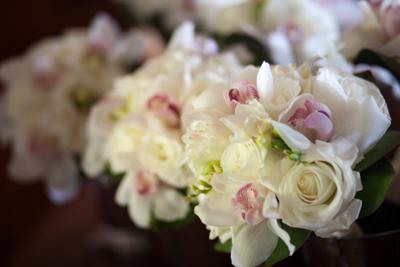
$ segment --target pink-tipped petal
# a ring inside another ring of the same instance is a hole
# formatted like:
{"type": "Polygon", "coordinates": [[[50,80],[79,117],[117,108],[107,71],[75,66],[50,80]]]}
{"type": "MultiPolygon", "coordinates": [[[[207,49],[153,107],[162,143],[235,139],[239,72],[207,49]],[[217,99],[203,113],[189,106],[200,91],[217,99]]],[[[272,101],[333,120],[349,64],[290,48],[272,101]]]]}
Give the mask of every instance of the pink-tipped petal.
{"type": "Polygon", "coordinates": [[[260,223],[264,218],[262,215],[262,206],[257,201],[258,192],[255,189],[253,184],[247,184],[238,191],[235,198],[231,199],[231,203],[233,211],[237,218],[238,218],[242,221],[247,223],[253,225],[260,223]]]}
{"type": "Polygon", "coordinates": [[[155,193],[157,191],[159,182],[155,174],[150,171],[145,169],[146,170],[140,170],[136,175],[132,181],[133,190],[137,192],[139,195],[143,195],[143,196],[147,195],[151,195],[155,193]]]}
{"type": "Polygon", "coordinates": [[[325,141],[329,140],[330,137],[332,132],[333,126],[333,125],[330,119],[326,115],[319,112],[315,113],[313,113],[308,116],[305,120],[301,121],[296,125],[299,126],[303,126],[310,129],[314,129],[315,130],[317,134],[316,139],[318,140],[325,141]]]}
{"type": "Polygon", "coordinates": [[[257,91],[256,87],[249,82],[241,80],[237,80],[231,84],[231,88],[229,91],[225,91],[224,94],[224,98],[230,108],[234,111],[237,105],[240,104],[248,104],[251,100],[255,99],[259,99],[258,91],[257,91]]]}
{"type": "Polygon", "coordinates": [[[392,7],[394,6],[389,6],[384,12],[383,17],[382,15],[381,22],[383,31],[388,39],[392,39],[399,35],[400,31],[400,6],[392,7]]]}
{"type": "Polygon", "coordinates": [[[177,105],[175,100],[171,96],[162,94],[157,94],[149,99],[147,103],[147,108],[152,111],[153,111],[156,116],[160,118],[164,119],[168,126],[173,127],[177,127],[179,126],[180,118],[180,110],[177,105]]]}
{"type": "Polygon", "coordinates": [[[289,119],[287,124],[292,127],[300,126],[315,130],[317,134],[316,137],[317,140],[325,141],[329,140],[332,132],[333,126],[332,122],[330,118],[331,114],[330,110],[324,104],[317,102],[306,100],[305,103],[307,110],[301,109],[303,108],[298,108],[290,119],[289,119]]]}

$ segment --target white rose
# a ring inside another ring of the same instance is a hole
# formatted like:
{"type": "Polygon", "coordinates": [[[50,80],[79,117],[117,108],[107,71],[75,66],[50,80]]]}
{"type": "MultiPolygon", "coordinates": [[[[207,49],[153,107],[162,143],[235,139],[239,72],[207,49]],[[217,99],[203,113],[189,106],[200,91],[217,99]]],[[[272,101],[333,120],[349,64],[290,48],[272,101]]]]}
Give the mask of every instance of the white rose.
{"type": "Polygon", "coordinates": [[[318,236],[325,237],[339,230],[348,229],[353,221],[357,219],[361,206],[361,201],[354,198],[356,192],[362,189],[360,177],[359,173],[352,170],[351,167],[354,163],[357,153],[357,148],[342,137],[330,143],[326,143],[317,141],[316,145],[305,151],[302,160],[308,162],[308,165],[300,164],[297,165],[292,161],[285,158],[277,165],[277,172],[280,177],[279,193],[278,191],[280,215],[282,216],[283,222],[293,227],[306,229],[314,231],[318,236]]]}
{"type": "Polygon", "coordinates": [[[146,131],[146,117],[138,116],[121,121],[115,125],[112,132],[107,140],[106,149],[106,156],[110,164],[112,171],[116,173],[120,172],[124,172],[132,168],[137,167],[135,163],[137,159],[134,155],[136,151],[139,147],[145,135],[146,131]]]}
{"type": "Polygon", "coordinates": [[[258,171],[260,168],[262,157],[261,153],[258,147],[251,138],[247,140],[242,142],[237,142],[229,144],[227,148],[224,152],[221,157],[221,166],[225,172],[229,173],[233,173],[247,178],[251,178],[258,175],[258,171]]]}

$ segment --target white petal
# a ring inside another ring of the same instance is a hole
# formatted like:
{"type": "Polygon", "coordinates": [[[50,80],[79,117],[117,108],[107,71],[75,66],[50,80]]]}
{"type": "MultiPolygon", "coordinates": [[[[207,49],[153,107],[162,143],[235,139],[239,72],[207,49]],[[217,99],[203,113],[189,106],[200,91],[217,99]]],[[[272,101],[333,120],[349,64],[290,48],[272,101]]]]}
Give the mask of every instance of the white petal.
{"type": "Polygon", "coordinates": [[[294,245],[290,243],[290,237],[288,233],[279,226],[277,219],[269,219],[268,221],[270,229],[278,236],[283,240],[288,247],[290,254],[290,256],[293,255],[294,251],[295,251],[295,247],[294,245]]]}
{"type": "Polygon", "coordinates": [[[311,142],[308,140],[309,139],[297,131],[292,129],[292,128],[284,124],[274,121],[271,120],[271,123],[281,137],[287,145],[291,148],[295,148],[300,150],[301,151],[307,150],[311,145],[311,142]]]}
{"type": "Polygon", "coordinates": [[[259,68],[249,65],[250,66],[246,66],[243,70],[239,72],[236,78],[236,80],[242,80],[247,81],[254,85],[256,85],[257,79],[257,75],[259,71],[259,68]]]}
{"type": "Polygon", "coordinates": [[[129,198],[128,207],[128,213],[130,217],[134,223],[138,228],[149,228],[150,226],[151,205],[152,203],[152,196],[147,196],[143,197],[140,195],[136,193],[132,193],[129,198]]]}
{"type": "Polygon", "coordinates": [[[158,192],[154,195],[154,215],[159,219],[165,221],[172,221],[185,218],[185,217],[189,210],[189,206],[186,202],[183,195],[174,189],[167,187],[163,187],[165,188],[160,188],[158,192]]]}
{"type": "Polygon", "coordinates": [[[265,107],[270,103],[274,94],[273,81],[273,79],[270,66],[267,62],[263,62],[257,76],[257,87],[260,100],[260,103],[265,107]]]}
{"type": "Polygon", "coordinates": [[[127,173],[122,180],[119,185],[115,194],[115,201],[118,205],[122,206],[126,206],[128,203],[131,191],[133,186],[132,183],[133,174],[131,173],[127,173]]]}
{"type": "Polygon", "coordinates": [[[176,28],[176,29],[173,33],[170,41],[167,48],[167,52],[177,49],[190,50],[192,47],[194,43],[194,29],[195,27],[193,23],[191,22],[186,21],[176,28]]]}
{"type": "Polygon", "coordinates": [[[296,63],[294,59],[294,56],[292,51],[292,47],[287,37],[283,34],[279,32],[272,32],[267,38],[267,43],[274,63],[279,64],[286,65],[292,63],[296,63]]]}
{"type": "Polygon", "coordinates": [[[332,137],[333,138],[337,136],[342,136],[356,145],[359,149],[358,154],[362,155],[369,151],[383,135],[391,124],[390,120],[378,107],[375,100],[372,96],[363,96],[349,102],[348,114],[352,114],[346,117],[341,126],[334,130],[332,137]]]}
{"type": "Polygon", "coordinates": [[[220,194],[213,190],[211,190],[200,203],[200,204],[196,206],[194,212],[200,219],[204,224],[219,227],[228,227],[241,224],[242,223],[235,215],[232,208],[231,203],[231,199],[236,196],[233,194],[220,194]]]}
{"type": "Polygon", "coordinates": [[[351,167],[356,159],[358,150],[356,146],[352,143],[348,142],[345,138],[340,137],[329,143],[322,142],[317,140],[316,143],[318,152],[325,156],[326,158],[333,159],[340,159],[343,164],[347,167],[351,167]]]}
{"type": "Polygon", "coordinates": [[[231,179],[231,176],[227,174],[223,173],[222,174],[214,175],[211,180],[211,184],[213,188],[213,189],[222,194],[236,194],[238,190],[244,186],[245,184],[250,182],[248,179],[246,183],[246,180],[242,181],[243,179],[237,178],[239,179],[231,179]]]}
{"type": "Polygon", "coordinates": [[[235,266],[241,266],[245,267],[250,266],[256,266],[262,263],[271,255],[274,250],[276,246],[278,241],[278,237],[272,232],[268,225],[268,220],[266,219],[260,223],[254,226],[249,225],[245,224],[238,230],[234,237],[234,241],[231,253],[232,264],[235,266]]]}
{"type": "Polygon", "coordinates": [[[218,84],[214,85],[207,89],[195,99],[192,104],[194,108],[198,109],[205,108],[214,108],[218,110],[219,110],[225,114],[232,114],[232,112],[230,108],[226,103],[223,96],[223,92],[226,90],[229,91],[230,89],[230,84],[226,83],[220,83],[222,84],[218,84]]]}
{"type": "Polygon", "coordinates": [[[325,227],[321,227],[314,231],[317,236],[323,237],[327,237],[334,232],[341,230],[345,230],[349,229],[350,225],[358,218],[359,213],[361,209],[362,202],[358,199],[353,199],[345,210],[336,215],[332,222],[330,223],[325,227]]]}

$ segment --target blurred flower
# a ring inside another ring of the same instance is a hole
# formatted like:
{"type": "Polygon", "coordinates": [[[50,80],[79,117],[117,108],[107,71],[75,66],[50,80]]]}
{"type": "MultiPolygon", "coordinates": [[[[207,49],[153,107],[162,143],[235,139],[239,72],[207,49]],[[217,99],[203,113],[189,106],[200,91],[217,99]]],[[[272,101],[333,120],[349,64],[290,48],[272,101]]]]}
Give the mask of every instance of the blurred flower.
{"type": "Polygon", "coordinates": [[[150,226],[150,214],[154,214],[157,220],[172,221],[184,218],[189,210],[183,195],[176,189],[186,189],[193,179],[188,166],[182,163],[184,145],[181,140],[181,115],[184,110],[190,110],[190,102],[210,84],[221,82],[231,79],[241,67],[233,54],[217,54],[217,47],[214,40],[194,36],[194,24],[186,22],[176,29],[164,54],[151,60],[132,74],[116,79],[111,91],[93,107],[88,124],[88,144],[83,161],[83,168],[87,174],[94,176],[102,172],[108,163],[113,173],[125,173],[116,195],[117,204],[128,206],[131,218],[138,227],[146,228],[150,226]]]}
{"type": "Polygon", "coordinates": [[[88,29],[76,29],[67,31],[63,36],[44,40],[30,49],[24,56],[10,60],[1,65],[0,74],[6,85],[6,93],[2,102],[3,116],[7,118],[7,125],[2,130],[2,136],[13,146],[13,156],[10,167],[12,177],[19,180],[28,182],[40,177],[45,180],[50,198],[57,203],[68,202],[78,194],[78,171],[75,160],[82,152],[85,143],[84,132],[89,109],[108,89],[112,84],[113,79],[127,71],[127,66],[144,60],[148,42],[146,35],[142,30],[133,30],[125,35],[120,31],[115,21],[105,14],[99,14],[95,18],[88,29]]]}

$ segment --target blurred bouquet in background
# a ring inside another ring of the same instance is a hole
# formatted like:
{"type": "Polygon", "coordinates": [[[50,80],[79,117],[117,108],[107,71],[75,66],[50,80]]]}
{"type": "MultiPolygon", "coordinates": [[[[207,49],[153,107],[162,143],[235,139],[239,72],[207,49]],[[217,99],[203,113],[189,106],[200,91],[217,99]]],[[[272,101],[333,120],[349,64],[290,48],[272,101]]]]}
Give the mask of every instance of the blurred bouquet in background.
{"type": "Polygon", "coordinates": [[[116,201],[121,205],[128,206],[129,215],[136,226],[143,228],[156,227],[158,221],[171,222],[182,220],[190,214],[185,198],[187,186],[195,181],[187,166],[180,164],[184,147],[181,140],[182,132],[181,115],[191,101],[210,84],[230,80],[242,68],[233,54],[218,54],[218,47],[214,40],[194,35],[194,24],[186,22],[176,29],[164,54],[147,62],[132,74],[116,79],[111,91],[93,106],[88,125],[88,144],[83,161],[83,167],[87,174],[93,176],[101,174],[124,174],[116,194],[116,201]]]}
{"type": "Polygon", "coordinates": [[[0,75],[5,84],[6,92],[2,98],[1,107],[2,126],[1,130],[2,140],[12,145],[12,157],[9,167],[10,176],[20,183],[30,183],[43,178],[48,196],[56,205],[71,201],[79,192],[79,171],[77,163],[85,144],[85,126],[90,108],[109,88],[115,78],[127,72],[129,66],[142,62],[150,54],[149,47],[156,48],[155,54],[161,53],[163,45],[161,39],[153,32],[135,29],[125,33],[121,32],[115,21],[105,14],[100,14],[94,18],[88,29],[76,29],[67,31],[63,36],[43,40],[34,46],[23,56],[3,63],[0,70],[0,75]]]}

